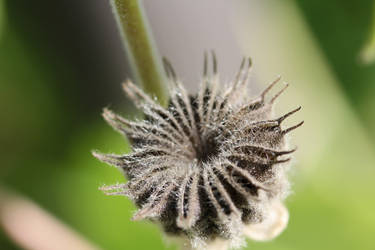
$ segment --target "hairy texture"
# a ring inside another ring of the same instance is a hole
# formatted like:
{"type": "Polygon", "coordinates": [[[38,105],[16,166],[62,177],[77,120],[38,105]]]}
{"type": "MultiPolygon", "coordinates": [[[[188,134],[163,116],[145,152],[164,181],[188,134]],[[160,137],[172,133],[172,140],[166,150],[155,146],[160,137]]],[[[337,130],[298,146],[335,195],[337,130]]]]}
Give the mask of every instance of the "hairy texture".
{"type": "Polygon", "coordinates": [[[204,73],[200,90],[196,95],[190,95],[178,80],[169,62],[163,61],[171,84],[170,102],[167,108],[161,106],[130,81],[126,82],[123,86],[126,93],[145,114],[145,121],[130,121],[106,109],[103,114],[106,121],[117,130],[125,135],[131,141],[133,152],[126,155],[120,155],[93,153],[98,158],[121,169],[128,179],[128,183],[101,188],[109,194],[116,195],[124,195],[132,199],[139,208],[132,219],[150,219],[159,222],[167,233],[177,235],[184,235],[197,242],[208,242],[219,237],[232,240],[232,246],[240,245],[243,237],[243,229],[244,225],[260,223],[266,218],[269,205],[276,200],[282,200],[289,186],[286,174],[290,154],[295,150],[290,150],[287,145],[285,135],[300,126],[303,122],[288,128],[281,128],[282,121],[300,109],[300,107],[276,119],[272,117],[273,103],[285,88],[265,102],[265,98],[270,89],[279,81],[280,76],[273,82],[255,100],[247,100],[247,85],[252,61],[244,59],[234,80],[227,87],[222,88],[219,83],[216,60],[213,54],[213,74],[209,76],[206,55],[204,66],[204,73]]]}

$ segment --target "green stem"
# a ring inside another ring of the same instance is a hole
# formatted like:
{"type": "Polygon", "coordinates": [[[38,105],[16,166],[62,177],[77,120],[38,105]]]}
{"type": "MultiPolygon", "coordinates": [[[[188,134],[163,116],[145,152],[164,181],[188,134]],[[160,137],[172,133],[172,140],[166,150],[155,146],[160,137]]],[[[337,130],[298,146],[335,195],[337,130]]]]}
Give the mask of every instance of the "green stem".
{"type": "Polygon", "coordinates": [[[133,71],[137,82],[141,85],[146,92],[156,97],[161,104],[165,106],[168,101],[168,96],[164,84],[165,80],[158,62],[155,50],[153,48],[153,44],[150,33],[147,28],[147,23],[139,0],[111,0],[113,10],[131,65],[133,71]]]}

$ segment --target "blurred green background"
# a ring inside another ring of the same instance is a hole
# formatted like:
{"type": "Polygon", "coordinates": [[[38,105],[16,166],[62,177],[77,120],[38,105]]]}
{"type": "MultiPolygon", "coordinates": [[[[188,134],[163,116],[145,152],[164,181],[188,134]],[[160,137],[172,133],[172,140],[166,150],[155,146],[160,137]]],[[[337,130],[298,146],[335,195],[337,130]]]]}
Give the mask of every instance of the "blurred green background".
{"type": "MultiPolygon", "coordinates": [[[[198,76],[200,71],[189,72],[189,65],[201,60],[202,51],[197,43],[215,49],[220,59],[225,60],[223,55],[233,56],[223,65],[235,63],[224,75],[223,79],[230,79],[243,53],[253,55],[260,65],[255,74],[256,80],[271,79],[263,76],[262,71],[274,75],[281,73],[295,90],[288,94],[292,106],[302,102],[304,110],[299,115],[307,124],[296,133],[295,144],[299,145],[299,152],[292,175],[293,193],[286,201],[290,212],[290,223],[285,232],[275,240],[264,243],[248,242],[248,249],[375,249],[375,146],[375,64],[371,57],[375,50],[372,46],[375,8],[372,0],[349,1],[331,0],[301,1],[239,1],[233,4],[222,1],[193,1],[180,6],[172,1],[161,1],[157,4],[149,0],[144,2],[160,54],[171,57],[189,84],[190,89],[194,89],[194,83],[189,83],[198,76]],[[225,27],[210,27],[209,23],[223,22],[219,15],[208,16],[201,13],[216,11],[209,6],[216,4],[220,6],[231,5],[219,10],[224,13],[231,11],[225,27]],[[218,44],[201,37],[200,20],[211,29],[218,44]],[[259,46],[263,32],[275,34],[274,47],[259,46]],[[288,56],[272,60],[272,50],[288,56]],[[173,39],[189,39],[187,44],[174,43],[173,39]],[[247,34],[253,35],[252,42],[244,46],[247,34]],[[272,15],[280,26],[266,25],[266,20],[272,24],[272,15]],[[289,39],[286,47],[281,46],[285,38],[289,39]],[[179,19],[188,21],[180,24],[179,19]]],[[[162,234],[155,225],[145,222],[130,222],[135,207],[124,197],[107,197],[97,190],[100,185],[125,181],[120,173],[93,158],[90,153],[93,148],[106,152],[128,152],[129,147],[125,140],[111,129],[100,117],[101,109],[109,106],[128,117],[135,113],[134,109],[122,95],[120,84],[124,79],[131,76],[111,12],[107,1],[43,1],[0,0],[0,105],[1,189],[10,190],[33,201],[98,247],[104,249],[176,249],[165,244],[162,234]]],[[[0,249],[21,249],[17,241],[4,230],[0,229],[0,249]]]]}

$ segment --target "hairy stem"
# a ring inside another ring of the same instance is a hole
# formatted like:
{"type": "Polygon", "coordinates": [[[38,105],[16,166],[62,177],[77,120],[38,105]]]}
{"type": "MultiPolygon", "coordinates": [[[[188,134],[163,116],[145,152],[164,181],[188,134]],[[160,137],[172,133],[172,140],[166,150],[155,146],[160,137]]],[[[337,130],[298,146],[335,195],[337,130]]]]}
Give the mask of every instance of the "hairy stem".
{"type": "Polygon", "coordinates": [[[111,0],[111,3],[113,10],[124,44],[136,80],[144,89],[148,93],[156,97],[161,104],[165,106],[168,100],[165,87],[163,83],[165,82],[160,66],[157,59],[156,52],[153,47],[153,42],[149,31],[147,27],[146,19],[139,0],[111,0]]]}

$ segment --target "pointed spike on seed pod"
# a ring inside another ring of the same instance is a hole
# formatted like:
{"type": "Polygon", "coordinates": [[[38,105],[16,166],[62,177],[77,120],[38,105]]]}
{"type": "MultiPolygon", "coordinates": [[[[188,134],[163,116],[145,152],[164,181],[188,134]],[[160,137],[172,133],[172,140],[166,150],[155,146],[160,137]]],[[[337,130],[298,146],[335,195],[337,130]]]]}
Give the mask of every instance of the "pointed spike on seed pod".
{"type": "Polygon", "coordinates": [[[104,186],[97,188],[101,191],[106,195],[110,196],[121,195],[127,196],[130,197],[129,192],[127,189],[127,184],[115,184],[117,185],[112,185],[108,186],[104,185],[104,186]]]}
{"type": "Polygon", "coordinates": [[[217,75],[217,60],[216,53],[212,50],[211,50],[213,69],[213,74],[216,75],[217,75]]]}
{"type": "Polygon", "coordinates": [[[133,96],[137,98],[138,97],[147,97],[146,94],[143,93],[144,96],[140,95],[140,91],[141,92],[143,91],[137,87],[130,79],[126,79],[124,83],[122,85],[123,88],[126,93],[127,94],[131,97],[133,97],[133,96]]]}
{"type": "Polygon", "coordinates": [[[243,57],[240,65],[240,69],[238,73],[240,73],[243,69],[246,61],[246,57],[243,57]]]}
{"type": "Polygon", "coordinates": [[[104,185],[98,188],[99,190],[104,191],[110,191],[123,189],[127,187],[127,184],[123,183],[119,184],[109,185],[104,185]]]}
{"type": "Polygon", "coordinates": [[[128,78],[122,85],[122,87],[127,96],[135,103],[138,104],[140,103],[140,99],[138,98],[136,93],[134,91],[132,87],[132,83],[128,78]]]}
{"type": "Polygon", "coordinates": [[[136,105],[140,106],[142,102],[145,102],[149,104],[155,104],[155,101],[147,94],[140,88],[133,83],[130,79],[127,79],[122,85],[124,91],[128,96],[136,105]]]}
{"type": "Polygon", "coordinates": [[[301,106],[299,106],[299,107],[289,112],[277,119],[276,120],[280,125],[282,122],[283,121],[290,116],[295,113],[299,111],[300,109],[301,111],[301,106]]]}
{"type": "Polygon", "coordinates": [[[129,195],[127,191],[123,190],[121,191],[103,191],[104,194],[108,196],[118,196],[122,195],[123,196],[128,196],[129,198],[129,195]]]}
{"type": "Polygon", "coordinates": [[[236,85],[240,77],[243,73],[244,68],[246,61],[246,57],[243,57],[242,61],[241,62],[240,67],[236,75],[235,79],[236,79],[235,81],[236,85]]]}
{"type": "Polygon", "coordinates": [[[168,65],[167,60],[165,57],[162,57],[162,61],[164,70],[166,74],[167,78],[171,79],[171,75],[170,74],[168,65]]]}
{"type": "Polygon", "coordinates": [[[208,72],[208,58],[207,51],[205,51],[204,54],[204,58],[203,73],[203,78],[207,78],[208,72]]]}
{"type": "Polygon", "coordinates": [[[108,154],[104,154],[97,151],[92,151],[92,155],[99,160],[105,163],[107,163],[111,165],[116,167],[117,168],[122,169],[123,162],[117,157],[119,156],[108,154]]]}
{"type": "Polygon", "coordinates": [[[108,162],[108,159],[105,154],[99,152],[95,150],[93,152],[92,150],[92,155],[96,158],[103,162],[108,162]]]}
{"type": "Polygon", "coordinates": [[[114,122],[115,116],[113,112],[107,108],[104,108],[102,114],[102,115],[106,122],[110,124],[112,127],[114,124],[114,122]]]}
{"type": "Polygon", "coordinates": [[[248,57],[246,61],[248,62],[246,63],[248,63],[246,72],[243,82],[244,82],[248,79],[251,72],[252,66],[252,61],[251,57],[248,57]]]}
{"type": "Polygon", "coordinates": [[[286,151],[277,151],[274,153],[278,156],[289,154],[290,154],[296,151],[297,149],[297,147],[294,148],[294,149],[286,151]]]}
{"type": "Polygon", "coordinates": [[[131,80],[130,79],[126,79],[122,84],[123,89],[126,91],[130,89],[132,84],[131,80]]]}
{"type": "Polygon", "coordinates": [[[115,115],[110,109],[106,108],[104,108],[102,114],[102,116],[106,119],[112,119],[110,120],[114,119],[115,115]]]}
{"type": "Polygon", "coordinates": [[[162,60],[165,72],[166,72],[167,78],[169,78],[173,83],[177,85],[177,75],[170,61],[165,57],[163,57],[162,60]]]}
{"type": "Polygon", "coordinates": [[[275,95],[274,96],[270,101],[269,103],[272,105],[273,103],[274,105],[275,100],[288,88],[289,84],[284,82],[285,86],[275,95]]]}
{"type": "Polygon", "coordinates": [[[286,158],[288,159],[276,160],[271,163],[275,164],[278,164],[288,162],[292,159],[290,158],[286,158]]]}
{"type": "Polygon", "coordinates": [[[248,57],[247,60],[246,60],[248,64],[247,69],[241,83],[240,82],[240,86],[245,86],[248,81],[249,78],[251,73],[252,65],[252,61],[250,57],[248,57]]]}
{"type": "Polygon", "coordinates": [[[118,118],[116,114],[112,111],[107,108],[104,108],[102,114],[103,117],[106,121],[108,123],[113,127],[116,128],[120,127],[119,126],[117,117],[118,118]]]}
{"type": "MultiPolygon", "coordinates": [[[[274,86],[280,81],[281,77],[279,74],[276,79],[269,84],[266,89],[264,89],[262,93],[257,97],[253,100],[251,102],[248,106],[248,107],[252,107],[259,106],[259,107],[264,105],[264,100],[266,95],[272,88],[274,86]]],[[[269,107],[271,107],[271,104],[273,103],[270,103],[269,107]]]]}
{"type": "Polygon", "coordinates": [[[298,124],[294,126],[290,127],[285,130],[282,131],[283,136],[284,135],[297,128],[301,126],[302,124],[303,126],[304,121],[303,121],[298,124]]]}
{"type": "Polygon", "coordinates": [[[105,195],[112,196],[118,196],[122,195],[123,196],[132,197],[127,193],[129,192],[123,191],[117,191],[119,192],[114,192],[108,193],[104,192],[105,195]]]}
{"type": "Polygon", "coordinates": [[[107,108],[104,108],[102,114],[102,115],[106,122],[116,130],[122,133],[127,130],[125,126],[129,126],[130,128],[130,125],[128,121],[120,116],[117,115],[113,112],[107,108]]]}
{"type": "Polygon", "coordinates": [[[252,62],[252,58],[250,57],[247,58],[248,63],[248,67],[251,68],[253,63],[252,62]]]}
{"type": "Polygon", "coordinates": [[[266,89],[261,93],[260,97],[263,102],[265,97],[265,96],[272,88],[274,86],[280,81],[281,77],[279,74],[276,79],[270,83],[266,89]]]}
{"type": "Polygon", "coordinates": [[[151,217],[153,213],[154,212],[152,207],[151,204],[149,204],[137,211],[131,219],[133,221],[137,221],[142,220],[148,217],[151,217]]]}
{"type": "Polygon", "coordinates": [[[238,84],[239,84],[240,78],[243,73],[244,68],[246,60],[246,57],[243,57],[241,62],[240,67],[237,73],[236,74],[234,79],[232,83],[231,91],[235,90],[236,89],[238,84]]]}
{"type": "Polygon", "coordinates": [[[280,124],[276,121],[270,120],[271,121],[266,121],[261,123],[255,124],[258,126],[264,128],[269,128],[274,127],[279,125],[280,124]]]}

